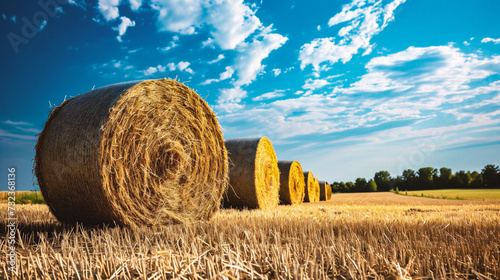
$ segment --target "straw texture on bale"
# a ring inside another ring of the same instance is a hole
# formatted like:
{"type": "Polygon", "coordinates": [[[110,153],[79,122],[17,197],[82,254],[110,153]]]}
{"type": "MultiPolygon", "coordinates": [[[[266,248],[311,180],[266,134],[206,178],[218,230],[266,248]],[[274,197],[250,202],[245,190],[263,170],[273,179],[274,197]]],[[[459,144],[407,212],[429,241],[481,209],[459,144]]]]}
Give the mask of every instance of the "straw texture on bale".
{"type": "Polygon", "coordinates": [[[278,167],[276,155],[270,140],[265,137],[260,138],[255,138],[231,139],[225,140],[225,143],[229,159],[229,186],[226,194],[224,197],[224,207],[256,209],[270,209],[276,207],[279,202],[279,191],[280,187],[279,182],[280,177],[278,167]]]}
{"type": "Polygon", "coordinates": [[[324,181],[319,181],[320,191],[320,201],[326,201],[331,199],[332,192],[331,187],[331,186],[324,181]]]}
{"type": "Polygon", "coordinates": [[[319,188],[319,184],[317,184],[312,172],[311,171],[307,171],[302,174],[304,174],[305,184],[305,193],[304,202],[315,202],[319,201],[320,192],[319,188]]]}
{"type": "Polygon", "coordinates": [[[176,223],[189,223],[210,218],[219,207],[227,185],[228,163],[222,133],[215,115],[204,100],[195,92],[178,81],[163,79],[121,83],[93,90],[64,102],[52,111],[37,142],[34,170],[43,195],[53,214],[61,221],[67,223],[79,222],[87,225],[102,224],[116,224],[126,226],[146,226],[176,223]]]}
{"type": "Polygon", "coordinates": [[[278,161],[278,166],[280,173],[280,193],[279,191],[280,202],[284,204],[300,204],[303,202],[305,193],[305,183],[303,171],[301,166],[299,162],[295,161],[278,161]]]}

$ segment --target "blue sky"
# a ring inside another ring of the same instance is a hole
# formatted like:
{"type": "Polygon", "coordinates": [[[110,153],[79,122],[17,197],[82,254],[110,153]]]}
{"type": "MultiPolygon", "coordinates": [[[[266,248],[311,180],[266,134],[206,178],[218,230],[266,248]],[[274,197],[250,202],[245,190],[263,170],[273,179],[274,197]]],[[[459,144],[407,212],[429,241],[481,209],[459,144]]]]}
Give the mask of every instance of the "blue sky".
{"type": "Polygon", "coordinates": [[[41,130],[51,107],[67,98],[87,92],[93,88],[129,80],[160,78],[177,78],[198,92],[217,113],[226,138],[268,136],[272,141],[279,159],[300,161],[305,170],[310,170],[319,178],[330,182],[354,180],[358,177],[372,178],[376,171],[387,170],[395,177],[407,168],[416,169],[426,166],[449,167],[454,170],[479,170],[487,164],[500,165],[500,2],[495,0],[468,1],[462,0],[419,1],[415,0],[274,1],[208,0],[44,0],[38,1],[6,0],[0,3],[0,80],[2,87],[0,121],[0,167],[5,176],[10,165],[18,168],[18,188],[32,188],[32,161],[36,136],[41,130]]]}

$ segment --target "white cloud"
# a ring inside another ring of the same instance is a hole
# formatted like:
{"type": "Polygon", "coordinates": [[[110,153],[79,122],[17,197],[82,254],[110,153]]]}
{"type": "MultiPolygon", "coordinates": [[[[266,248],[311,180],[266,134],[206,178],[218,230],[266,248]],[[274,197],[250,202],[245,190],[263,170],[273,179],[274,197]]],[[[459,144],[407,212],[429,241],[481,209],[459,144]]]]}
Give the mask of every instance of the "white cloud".
{"type": "Polygon", "coordinates": [[[47,21],[45,20],[43,20],[39,27],[39,29],[40,31],[44,29],[46,27],[47,23],[47,21]]]}
{"type": "Polygon", "coordinates": [[[225,72],[222,72],[219,77],[218,79],[208,79],[200,84],[204,85],[211,84],[211,83],[218,82],[231,78],[234,73],[234,69],[230,66],[228,66],[225,68],[225,72]]]}
{"type": "Polygon", "coordinates": [[[394,18],[394,10],[406,0],[395,0],[384,6],[382,5],[382,1],[370,1],[367,3],[363,0],[353,0],[350,4],[344,5],[342,11],[330,19],[328,23],[330,27],[343,23],[348,23],[338,33],[338,37],[318,38],[302,46],[299,53],[299,59],[301,62],[301,69],[303,69],[308,65],[312,65],[314,70],[317,72],[328,69],[327,65],[319,66],[327,61],[330,65],[341,61],[345,63],[351,60],[353,55],[357,54],[360,50],[364,50],[363,56],[369,54],[374,46],[371,42],[372,37],[384,29],[394,18]]]}
{"type": "MultiPolygon", "coordinates": [[[[349,136],[356,141],[370,141],[373,137],[381,141],[410,141],[415,138],[426,138],[437,130],[446,135],[447,139],[457,139],[457,143],[446,141],[439,145],[440,149],[467,142],[482,140],[473,135],[461,135],[472,128],[486,128],[497,127],[500,122],[500,83],[495,77],[500,74],[500,56],[480,57],[475,54],[467,54],[452,46],[434,46],[423,48],[410,47],[406,50],[389,55],[374,58],[366,65],[367,73],[350,85],[338,86],[330,93],[314,94],[312,90],[328,84],[335,76],[331,76],[324,79],[308,79],[304,87],[309,92],[297,91],[293,98],[247,105],[245,110],[236,110],[244,107],[239,103],[242,97],[232,99],[229,114],[221,114],[221,124],[226,130],[227,137],[241,137],[241,127],[245,127],[245,135],[260,135],[264,131],[275,139],[291,139],[291,137],[307,137],[314,138],[321,134],[322,141],[330,141],[334,142],[349,136]],[[415,122],[423,125],[414,126],[415,122]]],[[[273,98],[282,92],[272,92],[252,98],[254,102],[273,98]]],[[[223,107],[216,107],[224,112],[223,107]]]]}
{"type": "Polygon", "coordinates": [[[281,74],[281,69],[277,68],[273,69],[272,70],[275,77],[276,77],[281,74]]]}
{"type": "Polygon", "coordinates": [[[130,5],[131,9],[131,10],[136,11],[142,6],[143,0],[129,0],[130,5]]]}
{"type": "Polygon", "coordinates": [[[266,93],[256,97],[252,98],[253,101],[260,101],[272,99],[280,97],[283,97],[285,94],[285,90],[274,90],[276,91],[266,93]]]}
{"type": "Polygon", "coordinates": [[[147,75],[151,75],[155,73],[160,72],[162,73],[166,71],[166,67],[161,65],[157,65],[159,66],[152,66],[147,69],[143,71],[142,71],[144,75],[149,76],[147,75]]]}
{"type": "Polygon", "coordinates": [[[209,64],[213,64],[218,62],[225,58],[226,57],[222,54],[219,54],[217,58],[213,60],[206,62],[209,64]]]}
{"type": "Polygon", "coordinates": [[[152,8],[158,11],[158,24],[161,31],[167,31],[176,32],[182,34],[195,34],[195,28],[202,24],[201,20],[203,15],[202,0],[152,0],[151,3],[152,8]]]}
{"type": "Polygon", "coordinates": [[[119,11],[118,7],[120,3],[120,0],[99,0],[98,3],[98,8],[99,10],[106,20],[106,21],[110,21],[118,18],[119,16],[119,11]]]}
{"type": "Polygon", "coordinates": [[[152,0],[151,3],[152,8],[158,11],[158,23],[160,30],[175,32],[183,34],[194,34],[198,28],[204,25],[209,26],[211,37],[206,44],[215,43],[222,49],[235,49],[237,45],[243,42],[250,35],[261,26],[260,20],[255,15],[255,11],[243,3],[243,0],[237,0],[233,1],[227,0],[212,1],[206,0],[152,0]]]}
{"type": "Polygon", "coordinates": [[[167,52],[172,49],[180,45],[177,43],[179,39],[180,38],[176,35],[174,35],[168,46],[167,46],[163,48],[158,48],[159,50],[163,52],[167,52]]]}
{"type": "Polygon", "coordinates": [[[228,0],[224,1],[213,1],[211,6],[208,7],[208,14],[206,20],[208,24],[212,25],[214,29],[211,33],[216,44],[223,50],[231,49],[235,49],[237,45],[245,41],[246,38],[261,26],[260,20],[255,16],[255,12],[249,7],[243,3],[243,0],[228,0]]]}
{"type": "Polygon", "coordinates": [[[305,84],[301,87],[304,89],[314,90],[320,88],[321,88],[329,84],[330,83],[326,80],[320,79],[314,79],[308,78],[310,79],[307,79],[305,84]]]}
{"type": "Polygon", "coordinates": [[[235,60],[235,68],[237,72],[238,79],[235,83],[236,86],[249,85],[263,69],[262,60],[269,56],[270,52],[281,47],[288,39],[288,38],[276,33],[270,33],[272,26],[271,26],[261,31],[259,35],[254,37],[253,41],[250,43],[244,43],[239,46],[237,50],[239,53],[235,60]]]}
{"type": "Polygon", "coordinates": [[[129,27],[131,27],[135,26],[135,21],[132,21],[128,18],[124,16],[120,17],[121,22],[118,27],[112,28],[116,31],[118,31],[119,35],[117,36],[117,40],[120,42],[122,42],[122,38],[121,38],[126,32],[129,27]]]}
{"type": "Polygon", "coordinates": [[[14,15],[10,17],[9,17],[5,14],[0,15],[2,16],[3,20],[9,20],[15,23],[17,21],[17,17],[18,16],[14,15]]]}
{"type": "Polygon", "coordinates": [[[216,108],[225,112],[232,112],[239,109],[243,108],[243,105],[240,104],[241,100],[247,96],[247,92],[239,87],[227,89],[221,89],[218,97],[217,102],[216,108]]]}
{"type": "Polygon", "coordinates": [[[8,125],[17,126],[32,126],[32,124],[27,122],[19,122],[8,120],[3,121],[1,122],[8,125]]]}
{"type": "Polygon", "coordinates": [[[500,44],[500,38],[496,39],[487,37],[485,39],[484,37],[481,41],[481,43],[487,43],[491,42],[495,44],[500,44]]]}
{"type": "Polygon", "coordinates": [[[189,67],[190,63],[188,62],[181,61],[176,64],[171,62],[172,63],[168,63],[166,67],[168,67],[169,70],[172,71],[178,70],[182,72],[186,72],[192,74],[194,74],[194,71],[190,68],[189,67]]]}

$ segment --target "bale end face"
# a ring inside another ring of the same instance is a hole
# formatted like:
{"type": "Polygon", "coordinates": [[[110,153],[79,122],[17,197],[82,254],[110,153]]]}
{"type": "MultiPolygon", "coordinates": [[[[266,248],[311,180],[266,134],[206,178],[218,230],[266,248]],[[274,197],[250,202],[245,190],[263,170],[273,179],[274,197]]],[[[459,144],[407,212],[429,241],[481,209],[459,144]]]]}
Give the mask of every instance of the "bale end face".
{"type": "Polygon", "coordinates": [[[265,137],[252,139],[245,138],[241,139],[227,139],[225,143],[228,153],[230,161],[230,168],[229,177],[230,185],[224,199],[224,206],[227,207],[257,209],[268,209],[275,208],[279,202],[279,191],[280,187],[279,178],[279,173],[276,155],[269,139],[265,137]]]}
{"type": "Polygon", "coordinates": [[[278,167],[280,171],[280,202],[284,204],[300,204],[304,201],[305,191],[305,185],[304,174],[301,166],[299,162],[295,161],[278,161],[278,167]]]}

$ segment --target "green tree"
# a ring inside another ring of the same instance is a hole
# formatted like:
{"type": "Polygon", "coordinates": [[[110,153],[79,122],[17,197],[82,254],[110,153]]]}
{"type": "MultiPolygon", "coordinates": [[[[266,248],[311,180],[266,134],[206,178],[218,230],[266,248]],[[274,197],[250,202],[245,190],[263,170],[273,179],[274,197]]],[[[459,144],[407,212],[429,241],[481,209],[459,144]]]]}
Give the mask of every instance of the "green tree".
{"type": "Polygon", "coordinates": [[[487,164],[482,170],[482,175],[484,186],[487,188],[500,188],[500,172],[499,167],[492,164],[487,164]]]}
{"type": "Polygon", "coordinates": [[[471,173],[472,180],[469,186],[472,188],[478,189],[483,187],[483,179],[481,174],[476,171],[475,171],[471,173]]]}
{"type": "Polygon", "coordinates": [[[455,174],[460,178],[460,180],[462,183],[462,187],[464,188],[468,188],[472,180],[472,178],[470,174],[470,172],[466,172],[462,170],[455,174]]]}
{"type": "Polygon", "coordinates": [[[374,180],[377,186],[379,191],[389,191],[390,188],[389,183],[391,179],[390,174],[388,171],[378,171],[380,172],[376,172],[374,176],[374,180]]]}
{"type": "Polygon", "coordinates": [[[368,184],[365,178],[357,178],[355,182],[355,190],[358,192],[364,192],[369,191],[368,188],[368,184]]]}
{"type": "Polygon", "coordinates": [[[451,187],[452,171],[450,168],[443,167],[439,169],[439,176],[437,179],[436,183],[438,188],[447,188],[451,187]]]}
{"type": "Polygon", "coordinates": [[[371,192],[376,192],[377,190],[377,185],[375,181],[374,180],[370,180],[368,183],[368,190],[371,192]]]}
{"type": "Polygon", "coordinates": [[[416,189],[417,181],[417,176],[415,171],[411,169],[406,169],[408,170],[404,170],[402,174],[402,181],[403,181],[402,185],[404,185],[404,188],[408,190],[412,190],[416,189]]]}
{"type": "Polygon", "coordinates": [[[437,169],[430,167],[419,168],[418,173],[419,184],[418,188],[425,189],[430,189],[434,187],[433,182],[434,175],[437,173],[437,169]]]}
{"type": "Polygon", "coordinates": [[[346,184],[345,184],[348,191],[349,192],[354,192],[355,190],[355,184],[352,182],[346,182],[346,184]]]}

